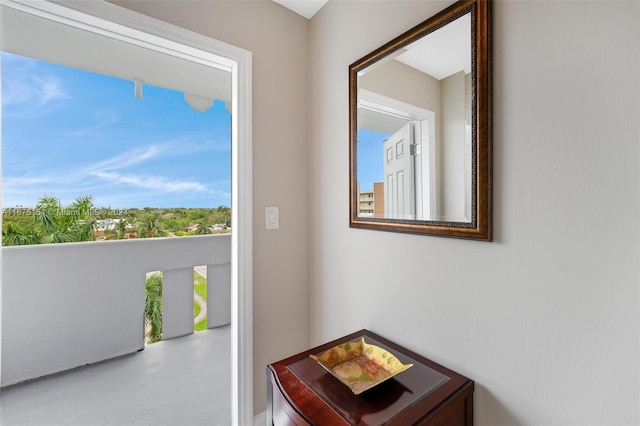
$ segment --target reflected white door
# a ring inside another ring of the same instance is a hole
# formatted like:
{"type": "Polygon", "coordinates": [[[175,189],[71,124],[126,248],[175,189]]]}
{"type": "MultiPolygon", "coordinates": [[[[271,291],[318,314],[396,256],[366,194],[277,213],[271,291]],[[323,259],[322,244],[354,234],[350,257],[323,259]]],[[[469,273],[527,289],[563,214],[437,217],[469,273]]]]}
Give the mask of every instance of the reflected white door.
{"type": "Polygon", "coordinates": [[[411,147],[413,144],[413,134],[412,123],[409,122],[397,132],[384,141],[384,169],[385,217],[389,218],[404,219],[415,219],[414,180],[414,157],[412,156],[411,147]]]}

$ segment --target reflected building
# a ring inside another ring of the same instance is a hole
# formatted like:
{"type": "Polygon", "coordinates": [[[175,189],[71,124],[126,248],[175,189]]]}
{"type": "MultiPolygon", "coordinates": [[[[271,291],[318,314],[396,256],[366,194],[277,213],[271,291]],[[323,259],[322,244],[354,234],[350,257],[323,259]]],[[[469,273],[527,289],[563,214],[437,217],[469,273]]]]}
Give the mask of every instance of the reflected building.
{"type": "Polygon", "coordinates": [[[373,182],[373,191],[360,191],[360,186],[358,183],[358,216],[375,217],[384,218],[385,213],[384,210],[384,186],[383,182],[373,182]]]}

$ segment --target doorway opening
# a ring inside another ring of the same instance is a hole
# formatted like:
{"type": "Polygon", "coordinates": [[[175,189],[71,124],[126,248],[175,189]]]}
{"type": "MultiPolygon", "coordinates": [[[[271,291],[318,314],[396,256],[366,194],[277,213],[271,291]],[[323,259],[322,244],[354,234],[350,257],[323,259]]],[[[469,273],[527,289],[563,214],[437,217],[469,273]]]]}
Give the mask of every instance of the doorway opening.
{"type": "Polygon", "coordinates": [[[433,220],[436,215],[438,200],[436,158],[437,152],[435,130],[435,112],[406,103],[361,88],[359,95],[358,124],[358,156],[367,154],[368,158],[358,158],[358,182],[362,174],[378,175],[377,181],[372,183],[373,204],[378,206],[372,209],[370,215],[381,218],[433,220]]]}
{"type": "MultiPolygon", "coordinates": [[[[186,101],[201,106],[203,98],[224,99],[231,113],[231,136],[232,180],[231,195],[233,231],[231,235],[231,324],[232,424],[251,424],[253,417],[252,391],[253,385],[252,356],[252,221],[251,79],[252,54],[247,51],[187,30],[181,29],[108,3],[96,2],[74,2],[73,8],[50,2],[32,2],[24,0],[4,0],[1,5],[3,34],[1,49],[53,61],[61,61],[64,56],[78,67],[92,70],[96,67],[109,75],[126,74],[123,78],[151,82],[163,87],[178,85],[177,89],[184,92],[186,101]],[[211,75],[226,76],[229,91],[224,98],[215,82],[221,80],[211,75]],[[171,71],[172,65],[197,77],[175,80],[175,76],[186,73],[171,71]],[[21,48],[15,48],[17,42],[32,40],[35,35],[44,33],[48,37],[40,37],[37,43],[27,43],[21,48]],[[141,66],[133,73],[127,68],[130,64],[141,66]],[[190,87],[189,82],[201,82],[201,87],[190,87]],[[35,25],[41,31],[32,31],[35,25]],[[36,48],[40,53],[30,51],[36,48]]],[[[0,357],[0,375],[3,361],[0,357]]]]}

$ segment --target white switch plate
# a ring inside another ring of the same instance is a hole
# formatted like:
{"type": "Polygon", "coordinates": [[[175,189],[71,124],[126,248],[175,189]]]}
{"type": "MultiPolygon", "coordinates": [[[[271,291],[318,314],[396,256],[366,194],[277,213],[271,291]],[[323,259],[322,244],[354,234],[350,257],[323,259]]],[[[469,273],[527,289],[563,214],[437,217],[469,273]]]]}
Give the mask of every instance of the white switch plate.
{"type": "Polygon", "coordinates": [[[265,207],[265,224],[267,230],[278,229],[279,227],[279,211],[278,207],[265,207]]]}

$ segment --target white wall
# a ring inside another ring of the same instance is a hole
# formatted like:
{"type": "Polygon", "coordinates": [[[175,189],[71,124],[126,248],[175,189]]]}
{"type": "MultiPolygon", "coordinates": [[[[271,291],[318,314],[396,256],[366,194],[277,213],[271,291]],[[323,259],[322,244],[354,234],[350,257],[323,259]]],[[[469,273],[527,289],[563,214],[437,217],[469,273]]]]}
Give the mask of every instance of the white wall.
{"type": "Polygon", "coordinates": [[[310,37],[311,90],[310,163],[311,265],[311,344],[318,344],[364,327],[380,333],[475,380],[475,425],[484,425],[639,424],[639,311],[640,205],[639,201],[640,79],[640,2],[555,2],[497,1],[494,10],[494,135],[495,241],[491,243],[348,229],[348,65],[452,2],[330,2],[311,20],[310,37]]]}
{"type": "Polygon", "coordinates": [[[191,1],[187,0],[147,1],[112,0],[112,2],[144,14],[246,49],[253,52],[253,149],[254,264],[253,268],[254,330],[254,411],[259,412],[266,410],[266,365],[307,348],[309,343],[308,224],[308,181],[307,158],[308,122],[308,21],[272,1],[191,1]],[[265,231],[264,208],[270,206],[279,206],[280,229],[265,231]]]}
{"type": "Polygon", "coordinates": [[[465,121],[466,115],[466,85],[464,72],[462,71],[441,80],[441,113],[439,122],[442,127],[442,136],[439,147],[440,152],[438,173],[440,188],[439,194],[442,200],[438,214],[447,220],[458,221],[470,221],[471,217],[465,215],[465,201],[467,197],[465,165],[467,157],[466,152],[466,125],[465,121]]]}
{"type": "MultiPolygon", "coordinates": [[[[2,291],[5,303],[2,308],[2,370],[1,385],[5,386],[141,350],[144,346],[144,323],[145,281],[147,272],[176,270],[186,275],[186,295],[191,297],[181,313],[186,316],[187,324],[178,334],[186,334],[190,323],[193,332],[193,266],[229,264],[231,260],[231,239],[228,235],[200,236],[185,238],[164,238],[9,247],[3,247],[2,291]]],[[[181,285],[178,281],[165,281],[165,331],[176,330],[171,313],[166,312],[167,305],[175,305],[176,299],[168,294],[172,286],[181,285]]],[[[228,274],[224,283],[209,280],[210,294],[215,294],[217,285],[230,286],[228,274]]]]}
{"type": "Polygon", "coordinates": [[[441,85],[439,80],[426,73],[417,71],[416,69],[395,60],[391,60],[380,66],[377,66],[361,76],[358,77],[359,87],[415,106],[433,111],[438,115],[440,114],[440,95],[441,85]]]}

